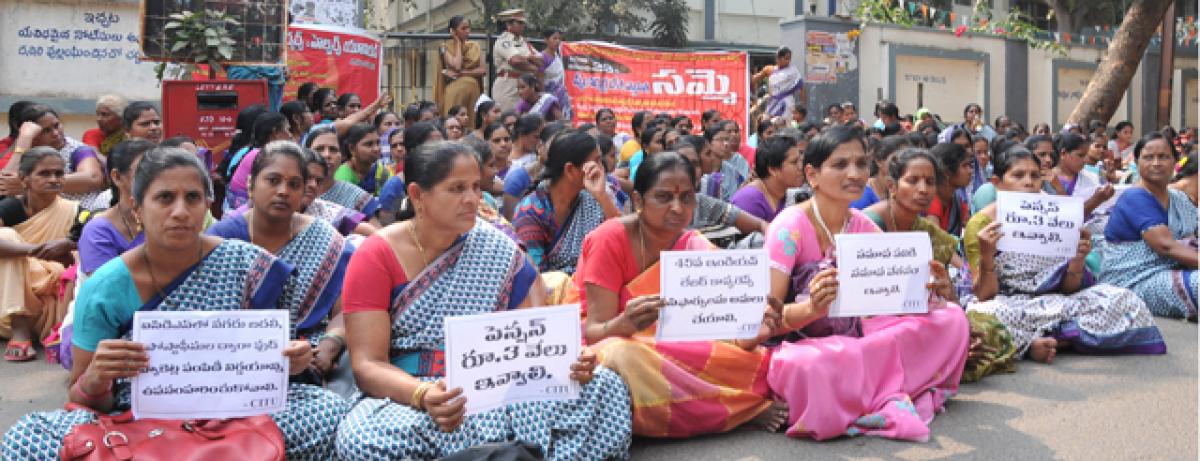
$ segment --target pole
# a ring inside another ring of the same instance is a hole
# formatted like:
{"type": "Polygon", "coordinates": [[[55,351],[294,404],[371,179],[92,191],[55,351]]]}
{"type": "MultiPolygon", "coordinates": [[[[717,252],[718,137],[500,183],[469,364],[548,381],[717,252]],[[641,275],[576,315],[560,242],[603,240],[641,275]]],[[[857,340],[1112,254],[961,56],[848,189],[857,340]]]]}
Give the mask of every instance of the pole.
{"type": "Polygon", "coordinates": [[[1163,126],[1170,124],[1174,65],[1175,37],[1175,2],[1172,2],[1167,8],[1162,24],[1161,57],[1158,99],[1158,109],[1155,127],[1147,127],[1154,131],[1163,126]]]}

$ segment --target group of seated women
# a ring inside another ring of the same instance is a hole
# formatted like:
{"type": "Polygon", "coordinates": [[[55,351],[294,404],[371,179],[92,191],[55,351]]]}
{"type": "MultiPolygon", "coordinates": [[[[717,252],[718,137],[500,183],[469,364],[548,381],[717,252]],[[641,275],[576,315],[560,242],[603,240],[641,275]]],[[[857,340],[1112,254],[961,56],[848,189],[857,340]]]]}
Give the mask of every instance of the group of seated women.
{"type": "MultiPolygon", "coordinates": [[[[1167,352],[1152,314],[1195,318],[1196,268],[1196,207],[1187,194],[1170,186],[1178,153],[1160,137],[1147,136],[1133,148],[1141,181],[1118,197],[1100,239],[1083,228],[1077,254],[1067,258],[996,251],[1004,229],[989,204],[968,218],[961,189],[971,186],[976,157],[952,142],[926,149],[915,139],[870,142],[856,127],[833,125],[813,137],[789,132],[760,137],[753,167],[725,197],[722,170],[742,176],[722,123],[711,125],[704,137],[681,136],[668,151],[645,151],[632,177],[614,171],[616,150],[607,134],[521,119],[511,129],[496,121],[478,136],[451,142],[426,134],[397,152],[403,160],[384,182],[401,181],[387,226],[378,227],[382,208],[373,194],[330,171],[349,167],[369,173],[381,147],[377,131],[319,125],[305,134],[306,149],[290,140],[272,140],[246,152],[246,200],[211,225],[206,221],[215,190],[206,167],[189,151],[130,140],[115,145],[109,164],[114,207],[88,222],[79,238],[62,240],[76,218],[78,204],[60,199],[65,161],[52,149],[30,149],[19,163],[25,194],[0,201],[0,216],[6,229],[40,219],[47,238],[32,234],[0,250],[27,255],[1,270],[51,274],[72,262],[63,252],[78,243],[86,277],[74,308],[68,410],[29,413],[4,434],[4,459],[54,459],[72,427],[129,407],[129,382],[149,364],[145,346],[129,339],[134,311],[287,309],[290,319],[288,408],[271,416],[282,432],[289,459],[433,459],[497,441],[535,445],[548,459],[618,459],[627,457],[633,435],[681,438],[751,426],[816,440],[864,434],[918,442],[930,439],[929,424],[964,382],[1013,367],[1021,356],[1049,363],[1059,351],[1156,354],[1167,352]],[[511,404],[468,415],[462,389],[447,387],[444,318],[577,302],[585,344],[570,373],[581,386],[578,399],[511,404]],[[769,298],[755,339],[667,342],[655,340],[662,299],[659,258],[664,250],[720,251],[698,230],[700,220],[758,233],[770,265],[769,298]],[[932,241],[928,313],[831,318],[840,287],[834,245],[838,234],[925,231],[932,241]],[[496,175],[510,132],[539,142],[517,140],[530,151],[508,167],[529,175],[508,220],[490,193],[510,188],[496,175]],[[863,211],[852,207],[870,186],[877,199],[863,211]],[[1084,262],[1098,246],[1103,255],[1098,274],[1084,262]]],[[[1017,145],[990,157],[993,188],[1006,192],[1039,192],[1047,169],[1035,154],[1017,145]]]]}

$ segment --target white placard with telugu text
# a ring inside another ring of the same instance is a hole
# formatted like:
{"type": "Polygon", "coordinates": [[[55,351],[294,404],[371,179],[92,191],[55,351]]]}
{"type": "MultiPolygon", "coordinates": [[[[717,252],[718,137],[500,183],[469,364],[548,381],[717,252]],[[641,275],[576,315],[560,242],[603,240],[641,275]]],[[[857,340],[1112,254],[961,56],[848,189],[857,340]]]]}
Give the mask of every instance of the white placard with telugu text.
{"type": "Polygon", "coordinates": [[[997,195],[996,221],[1001,223],[1000,230],[1002,236],[997,244],[997,250],[1037,255],[1044,255],[1068,258],[1074,256],[1076,252],[1084,215],[1084,198],[1078,197],[1000,191],[997,195]]]}
{"type": "Polygon", "coordinates": [[[928,313],[928,288],[932,250],[929,234],[922,232],[889,232],[885,233],[867,233],[839,234],[835,236],[838,271],[837,277],[839,286],[837,297],[829,311],[829,317],[847,317],[877,315],[928,313]]]}
{"type": "Polygon", "coordinates": [[[289,360],[282,354],[289,341],[289,312],[285,310],[236,310],[232,311],[148,311],[135,313],[131,339],[144,345],[149,356],[149,367],[132,380],[132,410],[135,418],[190,419],[234,418],[280,412],[286,408],[289,360]]]}
{"type": "Polygon", "coordinates": [[[664,251],[660,253],[660,269],[661,297],[666,305],[660,311],[656,333],[658,341],[688,341],[742,339],[755,338],[759,331],[770,290],[768,257],[765,249],[749,250],[687,251],[664,251]]]}
{"type": "Polygon", "coordinates": [[[446,389],[462,388],[466,401],[466,414],[473,414],[512,403],[530,401],[567,400],[578,398],[579,385],[570,378],[570,366],[578,359],[581,340],[580,305],[542,307],[444,318],[446,374],[446,389]]]}

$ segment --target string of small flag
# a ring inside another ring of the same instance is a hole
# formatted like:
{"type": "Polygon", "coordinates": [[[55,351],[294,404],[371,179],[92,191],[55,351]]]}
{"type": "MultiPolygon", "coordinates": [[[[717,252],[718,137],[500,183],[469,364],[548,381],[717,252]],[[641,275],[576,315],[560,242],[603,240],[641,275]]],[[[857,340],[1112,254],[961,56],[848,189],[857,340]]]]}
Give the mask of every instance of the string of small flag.
{"type": "MultiPolygon", "coordinates": [[[[961,35],[973,26],[987,27],[989,21],[985,18],[980,18],[974,24],[970,22],[972,18],[966,15],[961,15],[949,10],[937,8],[918,1],[907,0],[898,0],[900,6],[906,10],[912,17],[929,21],[929,26],[941,29],[954,28],[956,35],[961,35]]],[[[1062,44],[1071,44],[1101,46],[1109,45],[1113,39],[1117,27],[1106,24],[1094,26],[1089,30],[1086,29],[1076,34],[1071,33],[1045,32],[1042,38],[1062,44]]],[[[1175,38],[1177,46],[1193,46],[1200,45],[1200,30],[1194,16],[1176,17],[1175,38]]],[[[1151,45],[1161,44],[1161,35],[1155,35],[1152,39],[1151,45]]],[[[1003,30],[997,28],[996,33],[1003,34],[1003,30]]]]}

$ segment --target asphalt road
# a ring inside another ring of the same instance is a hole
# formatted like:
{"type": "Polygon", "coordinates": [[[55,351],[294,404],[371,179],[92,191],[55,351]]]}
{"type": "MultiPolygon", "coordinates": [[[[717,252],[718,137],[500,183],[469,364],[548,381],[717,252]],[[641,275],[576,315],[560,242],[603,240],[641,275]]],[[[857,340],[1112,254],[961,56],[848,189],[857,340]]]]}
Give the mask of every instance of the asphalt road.
{"type": "MultiPolygon", "coordinates": [[[[1197,460],[1198,337],[1196,325],[1161,318],[1157,321],[1169,345],[1167,356],[1091,356],[1060,354],[1052,366],[1023,361],[1015,374],[989,376],[980,383],[965,385],[932,424],[932,437],[928,443],[897,442],[874,438],[846,438],[823,442],[791,439],[783,435],[747,430],[683,440],[636,440],[632,453],[634,460],[782,460],[805,459],[870,460],[1005,459],[1038,460],[1051,459],[1110,460],[1197,460]]],[[[0,363],[0,427],[6,428],[27,411],[60,407],[64,400],[66,374],[60,367],[40,362],[21,364],[0,363]]]]}

